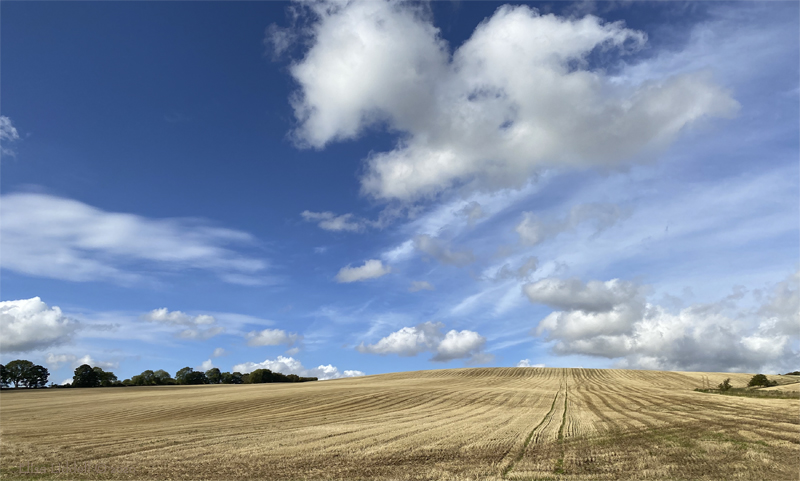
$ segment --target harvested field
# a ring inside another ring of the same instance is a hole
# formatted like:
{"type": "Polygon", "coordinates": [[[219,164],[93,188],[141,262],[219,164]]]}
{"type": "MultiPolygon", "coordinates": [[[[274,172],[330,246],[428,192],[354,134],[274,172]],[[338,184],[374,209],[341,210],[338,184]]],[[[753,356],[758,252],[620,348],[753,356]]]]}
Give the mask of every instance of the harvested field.
{"type": "Polygon", "coordinates": [[[753,399],[693,392],[707,380],[714,385],[729,377],[736,388],[745,386],[751,374],[536,368],[487,368],[398,373],[315,383],[107,388],[3,392],[0,396],[2,477],[32,479],[19,469],[53,470],[53,465],[95,466],[85,474],[47,472],[34,475],[38,479],[454,479],[797,479],[800,475],[800,401],[796,399],[753,399]],[[99,473],[102,468],[126,472],[99,473]]]}

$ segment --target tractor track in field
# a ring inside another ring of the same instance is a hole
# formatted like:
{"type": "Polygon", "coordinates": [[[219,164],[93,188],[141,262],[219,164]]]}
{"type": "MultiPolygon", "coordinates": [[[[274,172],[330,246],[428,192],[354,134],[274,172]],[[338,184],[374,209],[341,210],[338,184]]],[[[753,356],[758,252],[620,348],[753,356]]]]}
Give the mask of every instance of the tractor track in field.
{"type": "MultiPolygon", "coordinates": [[[[530,432],[526,438],[521,449],[515,456],[509,465],[504,468],[501,474],[501,477],[506,478],[508,474],[512,471],[517,464],[523,457],[534,435],[545,423],[552,416],[555,409],[558,398],[561,393],[561,388],[559,388],[554,397],[549,411],[545,414],[541,420],[530,432]]],[[[564,418],[562,421],[561,429],[563,429],[564,418]]],[[[566,399],[566,389],[565,391],[565,401],[566,399]]]]}

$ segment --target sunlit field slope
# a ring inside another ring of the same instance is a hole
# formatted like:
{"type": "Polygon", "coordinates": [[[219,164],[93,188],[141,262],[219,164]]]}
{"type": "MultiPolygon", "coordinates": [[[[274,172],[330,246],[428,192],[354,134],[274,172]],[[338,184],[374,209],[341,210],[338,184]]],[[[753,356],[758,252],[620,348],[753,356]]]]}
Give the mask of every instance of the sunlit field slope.
{"type": "MultiPolygon", "coordinates": [[[[0,396],[3,478],[182,479],[718,479],[796,480],[800,475],[800,400],[749,398],[694,392],[706,379],[713,387],[729,376],[734,387],[743,387],[752,375],[738,374],[542,368],[498,368],[411,372],[313,383],[108,388],[3,392],[0,396]],[[51,470],[60,464],[81,463],[95,468],[86,474],[25,474],[24,470],[51,470]],[[126,472],[97,472],[106,469],[126,472]]],[[[796,381],[785,376],[783,383],[796,381]]]]}

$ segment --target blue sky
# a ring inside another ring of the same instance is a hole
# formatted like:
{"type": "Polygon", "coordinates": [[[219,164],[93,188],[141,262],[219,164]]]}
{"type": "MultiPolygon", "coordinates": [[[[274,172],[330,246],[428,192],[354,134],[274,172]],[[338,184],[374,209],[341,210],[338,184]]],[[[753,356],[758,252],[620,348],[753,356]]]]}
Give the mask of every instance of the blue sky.
{"type": "Polygon", "coordinates": [[[504,3],[478,2],[389,3],[378,1],[345,3],[217,2],[3,2],[0,28],[2,192],[1,362],[24,358],[46,365],[59,383],[82,361],[113,370],[121,379],[151,368],[175,372],[185,366],[247,371],[259,367],[325,378],[421,369],[529,365],[772,372],[794,370],[798,361],[799,67],[797,3],[504,3]]]}

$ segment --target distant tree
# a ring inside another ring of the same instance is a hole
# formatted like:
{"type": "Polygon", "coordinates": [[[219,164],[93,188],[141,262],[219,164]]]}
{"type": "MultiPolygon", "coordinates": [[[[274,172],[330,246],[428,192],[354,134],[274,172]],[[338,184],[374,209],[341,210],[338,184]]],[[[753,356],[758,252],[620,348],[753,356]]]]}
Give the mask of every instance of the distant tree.
{"type": "Polygon", "coordinates": [[[243,382],[241,373],[237,372],[229,373],[231,372],[222,372],[220,378],[220,383],[225,384],[242,384],[243,382]]]}
{"type": "Polygon", "coordinates": [[[751,379],[748,384],[749,387],[753,387],[760,386],[766,387],[770,386],[777,385],[777,382],[771,381],[763,374],[755,374],[751,379]]]}
{"type": "Polygon", "coordinates": [[[800,375],[800,371],[792,371],[794,372],[789,372],[784,375],[800,375]]]}
{"type": "Polygon", "coordinates": [[[732,387],[730,383],[730,378],[728,378],[718,385],[718,389],[721,391],[725,392],[731,389],[732,387]]]}
{"type": "Polygon", "coordinates": [[[208,384],[208,380],[204,372],[197,371],[192,371],[187,373],[185,377],[185,384],[195,385],[200,384],[208,384]]]}
{"type": "Polygon", "coordinates": [[[5,366],[6,365],[0,364],[0,388],[5,388],[9,386],[10,381],[8,372],[5,366]]]}
{"type": "Polygon", "coordinates": [[[100,386],[104,387],[108,387],[113,386],[118,382],[116,375],[112,372],[105,372],[102,368],[98,367],[94,367],[93,370],[97,375],[100,381],[100,386]]]}
{"type": "Polygon", "coordinates": [[[148,385],[148,386],[157,384],[157,382],[155,374],[152,370],[144,370],[140,375],[142,378],[143,385],[148,385]]]}
{"type": "Polygon", "coordinates": [[[122,384],[125,386],[133,386],[136,384],[131,380],[133,379],[126,379],[122,381],[122,384]]]}
{"type": "Polygon", "coordinates": [[[44,367],[40,365],[34,365],[27,373],[25,381],[26,387],[31,388],[42,388],[46,387],[49,376],[48,370],[44,367]]]}
{"type": "Polygon", "coordinates": [[[250,374],[248,373],[244,374],[243,374],[241,379],[243,384],[247,384],[251,383],[250,378],[250,374]]]}
{"type": "Polygon", "coordinates": [[[175,376],[175,381],[176,379],[177,384],[189,384],[186,379],[187,375],[188,375],[193,372],[193,369],[189,367],[184,367],[177,372],[175,376]]]}
{"type": "Polygon", "coordinates": [[[6,366],[7,376],[9,381],[14,383],[14,387],[17,388],[21,385],[26,386],[26,380],[30,373],[28,372],[35,366],[32,362],[25,360],[16,360],[9,362],[6,366]]]}
{"type": "Polygon", "coordinates": [[[208,379],[208,383],[213,384],[219,384],[221,381],[221,373],[219,369],[215,367],[215,368],[210,369],[205,372],[206,378],[208,379]]]}
{"type": "Polygon", "coordinates": [[[256,369],[250,373],[249,379],[251,383],[269,383],[273,382],[273,374],[271,370],[267,369],[256,369]]]}
{"type": "Polygon", "coordinates": [[[87,364],[84,364],[75,369],[72,384],[73,387],[96,387],[100,386],[101,380],[97,372],[92,367],[87,364]]]}
{"type": "Polygon", "coordinates": [[[163,370],[158,370],[154,372],[156,384],[160,385],[164,385],[175,384],[176,382],[170,375],[167,371],[163,370]]]}

